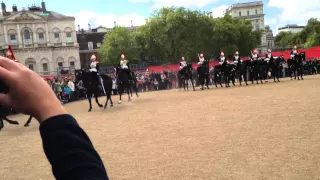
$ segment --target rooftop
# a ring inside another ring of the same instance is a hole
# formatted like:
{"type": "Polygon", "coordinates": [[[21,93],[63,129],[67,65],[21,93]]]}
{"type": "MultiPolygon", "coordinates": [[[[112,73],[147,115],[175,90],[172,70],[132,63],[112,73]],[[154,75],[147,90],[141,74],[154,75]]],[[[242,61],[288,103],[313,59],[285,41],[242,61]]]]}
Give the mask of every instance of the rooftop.
{"type": "Polygon", "coordinates": [[[261,1],[253,1],[255,2],[240,3],[234,4],[230,6],[227,10],[228,11],[229,11],[234,8],[241,8],[245,7],[258,6],[263,6],[263,2],[261,1]]]}
{"type": "Polygon", "coordinates": [[[17,9],[19,8],[15,5],[12,6],[12,11],[8,11],[4,2],[1,3],[2,13],[0,13],[0,19],[4,19],[14,15],[22,12],[26,12],[39,16],[45,17],[48,19],[74,19],[74,17],[68,16],[52,11],[47,11],[45,4],[46,3],[42,1],[41,6],[42,7],[34,5],[30,6],[26,9],[27,8],[23,8],[20,10],[17,9]]]}
{"type": "Polygon", "coordinates": [[[290,24],[286,25],[283,27],[278,28],[278,30],[288,29],[293,28],[299,28],[303,29],[305,26],[298,25],[294,24],[290,24]]]}

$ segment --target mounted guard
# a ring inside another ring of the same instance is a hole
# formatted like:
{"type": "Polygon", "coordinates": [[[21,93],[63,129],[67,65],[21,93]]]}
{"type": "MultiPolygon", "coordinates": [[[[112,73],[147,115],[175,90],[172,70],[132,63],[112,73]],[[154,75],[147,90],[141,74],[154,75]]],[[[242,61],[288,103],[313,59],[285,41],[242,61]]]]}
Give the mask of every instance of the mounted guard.
{"type": "Polygon", "coordinates": [[[233,60],[234,64],[237,64],[242,62],[241,58],[239,57],[239,53],[240,52],[236,51],[232,60],[233,60]]]}
{"type": "Polygon", "coordinates": [[[228,63],[228,61],[225,57],[224,52],[221,52],[220,55],[219,59],[218,57],[219,63],[221,65],[222,65],[226,63],[228,63]]]}
{"type": "Polygon", "coordinates": [[[185,70],[187,66],[187,62],[185,60],[184,56],[181,57],[180,65],[180,69],[179,73],[182,74],[184,74],[185,70]]]}
{"type": "Polygon", "coordinates": [[[119,64],[121,69],[126,73],[127,73],[128,76],[131,81],[132,79],[131,72],[129,66],[129,62],[126,58],[124,53],[122,50],[120,62],[119,64]]]}
{"type": "Polygon", "coordinates": [[[290,58],[293,59],[297,60],[298,50],[297,51],[297,47],[298,46],[294,45],[292,50],[290,54],[290,58]]]}

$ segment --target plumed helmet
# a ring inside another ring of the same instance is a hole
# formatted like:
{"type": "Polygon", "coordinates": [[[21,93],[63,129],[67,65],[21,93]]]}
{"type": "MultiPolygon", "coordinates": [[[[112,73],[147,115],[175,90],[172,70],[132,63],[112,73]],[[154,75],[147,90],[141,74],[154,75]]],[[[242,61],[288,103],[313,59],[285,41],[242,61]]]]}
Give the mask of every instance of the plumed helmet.
{"type": "Polygon", "coordinates": [[[253,54],[257,54],[257,50],[255,48],[253,51],[253,54]]]}
{"type": "Polygon", "coordinates": [[[90,59],[93,60],[97,59],[95,58],[97,57],[93,54],[90,59]]]}

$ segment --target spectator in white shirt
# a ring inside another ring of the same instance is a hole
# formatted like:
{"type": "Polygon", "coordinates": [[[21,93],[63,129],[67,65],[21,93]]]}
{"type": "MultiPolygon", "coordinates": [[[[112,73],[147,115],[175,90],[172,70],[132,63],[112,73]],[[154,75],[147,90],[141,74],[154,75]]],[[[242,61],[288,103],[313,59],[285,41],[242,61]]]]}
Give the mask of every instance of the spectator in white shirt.
{"type": "Polygon", "coordinates": [[[69,87],[71,92],[70,93],[70,98],[72,102],[74,99],[75,86],[71,78],[69,78],[68,83],[68,87],[69,87]]]}

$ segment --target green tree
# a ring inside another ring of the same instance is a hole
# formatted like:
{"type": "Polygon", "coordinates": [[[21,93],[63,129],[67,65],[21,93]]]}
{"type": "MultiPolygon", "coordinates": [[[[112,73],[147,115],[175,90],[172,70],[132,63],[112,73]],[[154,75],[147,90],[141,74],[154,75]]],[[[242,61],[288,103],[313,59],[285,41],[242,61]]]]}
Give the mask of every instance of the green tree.
{"type": "Polygon", "coordinates": [[[285,32],[280,32],[275,38],[275,43],[277,47],[287,48],[291,48],[293,44],[297,44],[298,46],[302,46],[306,48],[312,47],[320,44],[320,22],[319,20],[315,18],[311,18],[306,25],[303,30],[297,33],[285,32]]]}
{"type": "Polygon", "coordinates": [[[213,22],[214,26],[213,31],[214,53],[216,54],[223,50],[225,54],[229,55],[233,55],[233,54],[237,49],[241,55],[248,55],[252,49],[256,47],[261,44],[261,39],[262,31],[252,31],[252,27],[251,22],[246,20],[237,18],[233,18],[229,15],[219,18],[214,19],[213,22]]]}
{"type": "Polygon", "coordinates": [[[101,62],[106,65],[115,65],[119,63],[122,49],[130,63],[137,63],[139,60],[139,49],[136,44],[134,37],[134,35],[129,29],[125,27],[121,27],[117,26],[110,32],[105,35],[103,42],[100,49],[98,53],[101,58],[101,62]]]}
{"type": "Polygon", "coordinates": [[[145,53],[148,58],[152,57],[159,59],[164,63],[176,63],[180,61],[180,57],[184,55],[187,60],[196,60],[198,53],[202,52],[209,55],[212,50],[212,44],[213,30],[212,32],[213,25],[212,20],[203,13],[196,11],[192,11],[181,7],[179,8],[172,7],[170,8],[163,8],[153,14],[149,20],[149,22],[143,26],[137,29],[136,36],[136,41],[139,46],[145,49],[145,53]]]}

